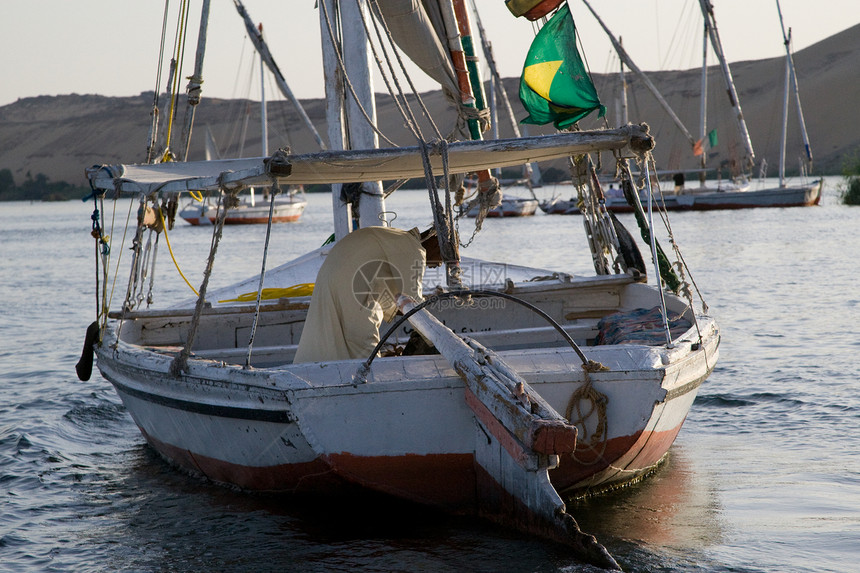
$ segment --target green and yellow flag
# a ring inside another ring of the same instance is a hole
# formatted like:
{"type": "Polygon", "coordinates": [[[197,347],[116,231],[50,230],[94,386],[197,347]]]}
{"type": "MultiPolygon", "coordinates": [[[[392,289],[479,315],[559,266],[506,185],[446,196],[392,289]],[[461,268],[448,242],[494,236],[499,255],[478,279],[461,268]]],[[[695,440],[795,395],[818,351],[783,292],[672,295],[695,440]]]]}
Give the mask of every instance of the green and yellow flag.
{"type": "Polygon", "coordinates": [[[577,50],[575,25],[566,2],[543,27],[536,36],[530,48],[524,65],[520,86],[520,99],[529,115],[522,123],[542,125],[552,122],[559,129],[566,128],[595,110],[599,110],[599,117],[603,117],[607,109],[600,103],[596,90],[577,50]]]}

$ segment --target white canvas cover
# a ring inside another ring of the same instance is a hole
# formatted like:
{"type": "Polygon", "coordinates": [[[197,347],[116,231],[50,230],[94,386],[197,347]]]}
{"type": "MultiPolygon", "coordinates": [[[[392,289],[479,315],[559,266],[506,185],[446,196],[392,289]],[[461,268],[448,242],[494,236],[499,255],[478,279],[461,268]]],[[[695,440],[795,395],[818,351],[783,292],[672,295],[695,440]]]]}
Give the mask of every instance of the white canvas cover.
{"type": "Polygon", "coordinates": [[[409,231],[386,227],[365,227],[352,232],[335,244],[329,253],[318,274],[294,363],[364,358],[368,357],[379,341],[379,328],[383,320],[390,321],[397,312],[396,299],[401,293],[420,301],[422,293],[422,282],[426,254],[420,243],[420,235],[416,229],[409,231]]]}

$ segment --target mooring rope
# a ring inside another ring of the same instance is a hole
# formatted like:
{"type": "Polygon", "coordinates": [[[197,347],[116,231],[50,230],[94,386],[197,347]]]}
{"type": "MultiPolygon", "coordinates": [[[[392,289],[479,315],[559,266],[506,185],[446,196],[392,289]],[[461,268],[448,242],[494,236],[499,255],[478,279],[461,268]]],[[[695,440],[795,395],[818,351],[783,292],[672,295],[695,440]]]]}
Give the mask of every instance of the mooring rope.
{"type": "Polygon", "coordinates": [[[583,436],[589,435],[587,422],[591,417],[596,416],[595,430],[590,435],[586,442],[578,436],[576,448],[570,455],[576,462],[582,465],[594,465],[602,459],[606,450],[608,437],[607,428],[607,396],[595,389],[589,374],[589,369],[583,366],[585,380],[584,384],[574,391],[569,400],[565,414],[565,418],[573,425],[581,427],[583,436]],[[589,451],[594,454],[594,458],[590,460],[580,459],[575,453],[580,450],[589,451]],[[583,403],[588,405],[587,409],[583,407],[583,403]],[[581,443],[584,447],[580,448],[581,443]]]}

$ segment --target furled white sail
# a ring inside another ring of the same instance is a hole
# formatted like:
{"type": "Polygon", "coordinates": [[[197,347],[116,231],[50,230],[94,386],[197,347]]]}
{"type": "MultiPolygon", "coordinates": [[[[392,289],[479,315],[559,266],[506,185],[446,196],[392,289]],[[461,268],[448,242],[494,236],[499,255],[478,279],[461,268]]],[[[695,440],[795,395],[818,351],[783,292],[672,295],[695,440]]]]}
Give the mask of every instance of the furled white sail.
{"type": "MultiPolygon", "coordinates": [[[[270,158],[257,158],[191,162],[171,162],[156,164],[104,165],[86,170],[91,183],[96,189],[121,191],[128,193],[178,192],[197,190],[233,189],[268,183],[274,178],[286,184],[311,184],[342,183],[424,177],[424,167],[419,147],[409,147],[362,150],[332,151],[295,155],[278,152],[270,158]]],[[[468,173],[483,168],[503,167],[570,156],[592,150],[621,150],[621,154],[630,156],[635,151],[649,150],[654,144],[645,126],[629,125],[618,129],[599,131],[558,133],[552,135],[483,141],[463,141],[450,144],[447,149],[450,173],[468,173]]],[[[429,149],[428,154],[434,173],[442,174],[442,153],[440,149],[429,149]]]]}

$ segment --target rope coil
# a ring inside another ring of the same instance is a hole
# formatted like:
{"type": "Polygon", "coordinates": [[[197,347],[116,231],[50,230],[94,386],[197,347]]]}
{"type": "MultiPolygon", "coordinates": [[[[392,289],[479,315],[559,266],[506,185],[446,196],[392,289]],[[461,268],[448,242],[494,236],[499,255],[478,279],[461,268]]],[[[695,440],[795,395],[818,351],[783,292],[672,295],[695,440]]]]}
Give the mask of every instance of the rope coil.
{"type": "Polygon", "coordinates": [[[589,372],[599,371],[606,368],[596,363],[583,364],[585,382],[571,394],[565,413],[565,418],[573,425],[579,427],[580,431],[575,451],[571,453],[571,457],[578,463],[582,465],[594,465],[603,459],[607,446],[607,411],[608,397],[594,388],[589,372]],[[592,459],[587,460],[577,456],[580,451],[589,452],[593,455],[592,459]],[[587,421],[592,418],[596,418],[594,425],[594,431],[589,433],[587,421]],[[587,435],[588,439],[584,440],[587,435]]]}

